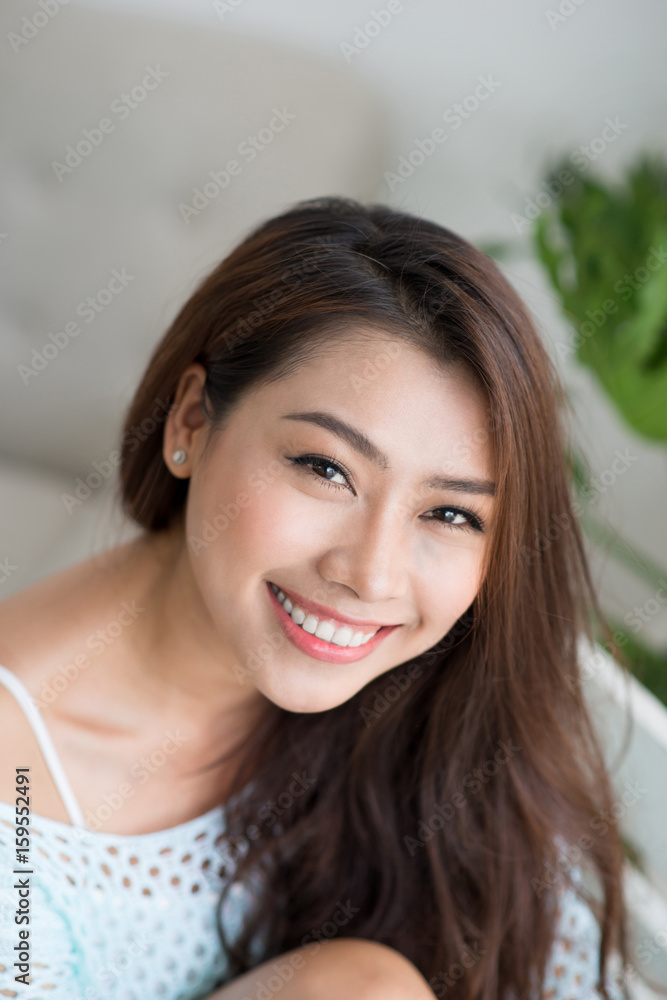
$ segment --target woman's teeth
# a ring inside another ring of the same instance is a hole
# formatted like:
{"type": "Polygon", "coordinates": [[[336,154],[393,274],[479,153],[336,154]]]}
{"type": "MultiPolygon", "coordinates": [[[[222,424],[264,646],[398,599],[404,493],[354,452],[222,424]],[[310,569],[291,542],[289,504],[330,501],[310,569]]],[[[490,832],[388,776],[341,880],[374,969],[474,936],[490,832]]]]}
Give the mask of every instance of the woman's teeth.
{"type": "Polygon", "coordinates": [[[338,627],[328,620],[321,620],[311,613],[306,612],[298,606],[293,604],[285,594],[271,582],[271,587],[277,598],[295,623],[307,632],[323,640],[339,646],[357,647],[366,643],[374,636],[379,629],[366,634],[359,631],[355,633],[350,626],[338,627]]]}

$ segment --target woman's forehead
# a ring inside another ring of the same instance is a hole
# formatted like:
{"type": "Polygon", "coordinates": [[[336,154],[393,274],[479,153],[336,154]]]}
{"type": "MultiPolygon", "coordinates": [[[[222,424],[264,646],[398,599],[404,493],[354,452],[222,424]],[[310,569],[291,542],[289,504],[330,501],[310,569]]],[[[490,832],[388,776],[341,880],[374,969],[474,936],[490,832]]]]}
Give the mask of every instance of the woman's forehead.
{"type": "Polygon", "coordinates": [[[493,479],[492,442],[487,395],[477,377],[465,365],[444,367],[422,351],[387,338],[370,344],[366,337],[337,346],[311,359],[286,379],[266,385],[250,405],[247,415],[251,424],[257,418],[270,422],[272,430],[298,433],[296,428],[319,427],[351,446],[381,470],[386,467],[398,471],[426,464],[447,473],[473,475],[488,480],[493,479]]]}

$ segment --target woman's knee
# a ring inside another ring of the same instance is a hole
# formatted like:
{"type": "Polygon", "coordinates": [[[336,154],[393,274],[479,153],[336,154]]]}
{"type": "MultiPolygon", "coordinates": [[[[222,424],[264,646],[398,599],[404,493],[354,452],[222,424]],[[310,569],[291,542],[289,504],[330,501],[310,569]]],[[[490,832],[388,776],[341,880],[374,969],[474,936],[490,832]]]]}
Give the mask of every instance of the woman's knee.
{"type": "Polygon", "coordinates": [[[347,938],[323,941],[317,954],[312,959],[308,979],[308,1000],[339,1000],[343,996],[353,997],[357,1000],[433,1000],[434,994],[417,968],[402,954],[389,946],[365,939],[347,938]]]}

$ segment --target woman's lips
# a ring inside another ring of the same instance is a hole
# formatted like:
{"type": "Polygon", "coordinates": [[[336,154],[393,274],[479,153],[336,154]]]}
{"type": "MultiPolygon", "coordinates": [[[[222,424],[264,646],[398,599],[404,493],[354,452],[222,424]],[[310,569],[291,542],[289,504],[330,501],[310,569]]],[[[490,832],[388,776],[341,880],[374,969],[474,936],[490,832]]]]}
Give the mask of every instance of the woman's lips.
{"type": "Polygon", "coordinates": [[[313,614],[320,619],[330,620],[342,626],[346,625],[352,627],[354,631],[360,631],[366,634],[382,627],[389,627],[388,623],[376,621],[356,619],[340,613],[334,609],[303,597],[297,593],[285,589],[276,585],[291,601],[293,605],[297,605],[305,611],[313,614]]]}
{"type": "MultiPolygon", "coordinates": [[[[319,638],[307,632],[294,622],[274,593],[270,582],[266,581],[266,586],[274,611],[283,630],[292,643],[303,652],[315,659],[327,662],[340,663],[351,663],[364,658],[376,649],[379,645],[399,625],[382,626],[373,638],[363,645],[355,647],[342,647],[319,638]]],[[[363,631],[363,627],[359,627],[355,630],[363,631]]]]}

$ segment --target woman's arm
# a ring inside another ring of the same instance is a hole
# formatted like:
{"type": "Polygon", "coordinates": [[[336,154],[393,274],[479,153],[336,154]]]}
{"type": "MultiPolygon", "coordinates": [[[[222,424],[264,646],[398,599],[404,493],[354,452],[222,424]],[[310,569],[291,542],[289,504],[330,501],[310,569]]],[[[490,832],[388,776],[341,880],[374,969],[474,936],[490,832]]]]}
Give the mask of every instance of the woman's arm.
{"type": "Polygon", "coordinates": [[[348,1000],[353,997],[357,1000],[432,1000],[435,995],[414,965],[397,951],[384,945],[360,939],[342,938],[307,945],[270,960],[238,978],[209,996],[206,1000],[272,1000],[279,995],[279,1000],[348,1000]]]}

